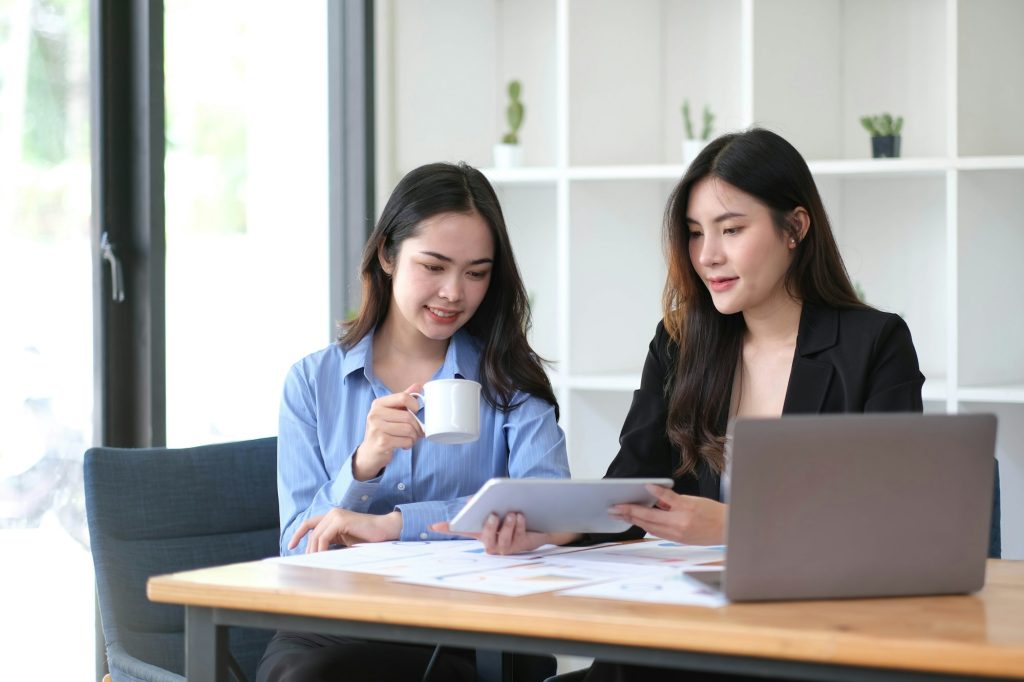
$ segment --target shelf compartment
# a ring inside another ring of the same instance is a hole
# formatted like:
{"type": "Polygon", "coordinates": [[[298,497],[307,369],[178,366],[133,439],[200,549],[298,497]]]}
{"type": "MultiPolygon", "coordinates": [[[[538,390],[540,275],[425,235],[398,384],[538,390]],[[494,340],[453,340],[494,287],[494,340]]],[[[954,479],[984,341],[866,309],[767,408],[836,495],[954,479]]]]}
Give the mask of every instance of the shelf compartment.
{"type": "Polygon", "coordinates": [[[1024,232],[1021,228],[1021,217],[1024,213],[1024,171],[965,171],[958,173],[959,196],[958,283],[959,301],[958,324],[959,386],[993,386],[1024,383],[1024,301],[1019,290],[1020,257],[1024,252],[1024,232]]]}
{"type": "Polygon", "coordinates": [[[947,153],[946,130],[947,71],[946,62],[946,3],[929,0],[759,0],[754,3],[753,120],[784,135],[809,159],[854,158],[870,157],[870,138],[859,122],[861,116],[886,112],[903,116],[902,152],[917,156],[941,156],[947,153]]]}
{"type": "Polygon", "coordinates": [[[922,399],[926,402],[943,402],[947,400],[948,394],[948,383],[944,376],[937,376],[933,379],[926,374],[926,379],[922,389],[922,399]]]}
{"type": "Polygon", "coordinates": [[[554,165],[557,145],[555,64],[556,60],[555,4],[547,0],[521,0],[516,2],[440,0],[424,3],[417,0],[395,0],[388,11],[388,31],[378,31],[377,61],[391,66],[377,71],[378,105],[381,109],[379,139],[387,139],[393,150],[384,160],[389,175],[398,176],[426,162],[463,160],[477,167],[492,165],[492,148],[505,132],[506,84],[513,79],[521,80],[526,114],[519,134],[526,163],[541,166],[554,165]]]}
{"type": "Polygon", "coordinates": [[[672,184],[641,181],[629,181],[574,183],[570,185],[570,240],[573,245],[570,255],[570,375],[601,373],[640,372],[661,313],[661,295],[666,273],[661,247],[662,215],[672,184]]]}
{"type": "Polygon", "coordinates": [[[944,175],[935,177],[917,177],[912,175],[896,179],[867,177],[818,177],[818,183],[843,257],[851,279],[862,287],[868,303],[877,308],[903,316],[911,330],[922,371],[926,376],[945,376],[947,372],[947,350],[948,320],[946,298],[947,267],[946,242],[946,179],[944,175]]]}
{"type": "Polygon", "coordinates": [[[606,164],[645,164],[681,161],[682,122],[681,107],[684,97],[689,99],[694,130],[699,136],[703,106],[708,105],[716,115],[712,135],[749,125],[743,112],[744,95],[736,85],[742,81],[742,0],[586,0],[569,3],[569,99],[569,148],[571,165],[606,164]]]}
{"type": "Polygon", "coordinates": [[[574,392],[570,396],[570,413],[573,426],[567,445],[572,476],[576,478],[602,478],[619,448],[618,441],[622,426],[632,401],[631,393],[615,391],[605,392],[574,392]]]}
{"type": "Polygon", "coordinates": [[[1019,124],[1024,118],[1024,88],[1020,87],[1020,66],[1024,61],[1024,41],[1020,41],[1020,27],[1024,25],[1024,4],[1017,0],[961,0],[957,3],[958,15],[958,139],[959,153],[964,156],[977,155],[1024,154],[1024,128],[1019,124]]]}
{"type": "Polygon", "coordinates": [[[557,258],[556,195],[554,185],[514,185],[495,187],[501,205],[514,253],[530,299],[533,325],[530,334],[530,342],[536,352],[547,361],[558,362],[558,322],[561,312],[558,307],[557,293],[557,258]]]}

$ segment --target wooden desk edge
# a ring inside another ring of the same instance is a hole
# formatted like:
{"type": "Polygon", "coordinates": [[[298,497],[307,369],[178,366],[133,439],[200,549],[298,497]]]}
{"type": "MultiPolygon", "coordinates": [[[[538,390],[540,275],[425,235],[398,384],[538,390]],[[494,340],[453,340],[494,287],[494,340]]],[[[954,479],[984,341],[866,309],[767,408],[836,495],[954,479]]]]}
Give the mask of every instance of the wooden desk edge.
{"type": "MultiPolygon", "coordinates": [[[[643,607],[625,611],[604,600],[580,600],[608,606],[597,620],[592,614],[539,612],[537,606],[517,598],[488,599],[483,603],[450,603],[451,591],[431,588],[421,589],[413,603],[405,596],[333,594],[334,600],[324,600],[324,592],[285,587],[226,585],[212,578],[227,570],[255,572],[264,561],[151,577],[146,588],[152,601],[226,609],[266,612],[506,635],[523,635],[553,639],[820,663],[1024,679],[1024,617],[1010,644],[965,642],[951,639],[881,636],[851,629],[838,622],[828,628],[799,630],[796,635],[791,627],[740,623],[715,616],[723,610],[699,609],[700,618],[693,622],[673,621],[671,633],[642,613],[643,607]],[[436,616],[439,608],[444,608],[445,622],[440,626],[436,616]]],[[[986,591],[1009,592],[1024,610],[1024,562],[990,562],[986,591]]],[[[763,605],[737,605],[743,609],[757,609],[763,605]]],[[[854,606],[865,600],[851,600],[854,606]]]]}

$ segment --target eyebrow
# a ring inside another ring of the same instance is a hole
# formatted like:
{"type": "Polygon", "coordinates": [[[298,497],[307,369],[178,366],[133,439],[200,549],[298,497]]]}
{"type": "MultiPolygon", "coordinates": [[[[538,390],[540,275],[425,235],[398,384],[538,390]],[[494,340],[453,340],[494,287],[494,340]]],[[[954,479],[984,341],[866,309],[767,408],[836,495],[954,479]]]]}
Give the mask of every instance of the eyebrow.
{"type": "MultiPolygon", "coordinates": [[[[440,253],[429,251],[421,251],[420,254],[430,256],[439,260],[450,263],[454,263],[453,259],[440,253]]],[[[480,259],[476,259],[469,262],[470,265],[476,265],[493,263],[493,258],[482,258],[480,259]]]]}
{"type": "MultiPolygon", "coordinates": [[[[733,218],[742,217],[746,217],[746,214],[735,212],[726,212],[713,219],[712,223],[720,223],[733,218]]],[[[687,224],[692,224],[701,225],[698,221],[688,216],[685,219],[687,224]]]]}

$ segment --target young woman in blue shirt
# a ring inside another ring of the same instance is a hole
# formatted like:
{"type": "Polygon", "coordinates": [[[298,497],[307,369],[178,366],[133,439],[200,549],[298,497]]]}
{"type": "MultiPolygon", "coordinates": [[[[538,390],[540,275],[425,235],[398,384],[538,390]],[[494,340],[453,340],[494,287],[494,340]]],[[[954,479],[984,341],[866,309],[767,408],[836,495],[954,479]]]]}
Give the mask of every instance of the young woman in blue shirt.
{"type": "MultiPolygon", "coordinates": [[[[563,478],[569,475],[564,435],[557,423],[558,405],[540,359],[528,344],[529,306],[496,194],[481,172],[464,164],[435,163],[411,171],[397,184],[364,250],[362,265],[363,298],[358,315],[345,325],[336,343],[295,363],[287,377],[281,406],[278,453],[281,554],[321,551],[358,542],[451,538],[428,528],[432,522],[452,517],[489,478],[498,476],[563,478]],[[482,384],[480,439],[469,444],[445,445],[428,441],[414,416],[420,408],[414,396],[429,379],[470,379],[482,384]]],[[[368,679],[419,679],[434,649],[292,633],[277,633],[260,667],[259,680],[368,679]]],[[[473,679],[472,653],[446,649],[436,663],[439,679],[473,679]]]]}

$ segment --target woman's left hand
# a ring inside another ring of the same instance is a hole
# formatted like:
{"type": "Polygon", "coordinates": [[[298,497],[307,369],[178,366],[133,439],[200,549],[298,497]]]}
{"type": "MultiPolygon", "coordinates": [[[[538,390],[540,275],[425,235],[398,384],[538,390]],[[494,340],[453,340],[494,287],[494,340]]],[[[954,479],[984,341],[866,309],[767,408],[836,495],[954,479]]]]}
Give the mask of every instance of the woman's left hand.
{"type": "Polygon", "coordinates": [[[311,553],[328,550],[332,545],[344,545],[348,546],[361,542],[376,542],[399,539],[401,533],[402,523],[401,512],[397,511],[382,515],[360,513],[341,508],[334,508],[325,514],[310,518],[303,522],[293,536],[289,544],[289,549],[294,549],[308,533],[306,553],[311,553]]]}
{"type": "Polygon", "coordinates": [[[660,538],[686,544],[707,545],[716,545],[724,542],[728,506],[719,502],[698,496],[681,495],[661,486],[648,485],[647,489],[658,498],[653,508],[631,504],[615,505],[612,509],[613,515],[621,518],[660,538]]]}
{"type": "MultiPolygon", "coordinates": [[[[526,530],[526,517],[521,513],[509,513],[502,519],[492,513],[487,518],[480,533],[454,533],[474,538],[482,542],[488,554],[507,555],[531,551],[545,544],[563,545],[573,541],[579,536],[571,533],[545,533],[526,530]]],[[[453,533],[449,528],[448,522],[441,522],[430,525],[431,530],[441,533],[453,533]]]]}

